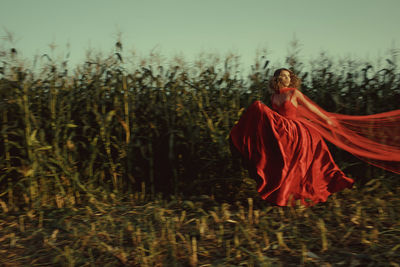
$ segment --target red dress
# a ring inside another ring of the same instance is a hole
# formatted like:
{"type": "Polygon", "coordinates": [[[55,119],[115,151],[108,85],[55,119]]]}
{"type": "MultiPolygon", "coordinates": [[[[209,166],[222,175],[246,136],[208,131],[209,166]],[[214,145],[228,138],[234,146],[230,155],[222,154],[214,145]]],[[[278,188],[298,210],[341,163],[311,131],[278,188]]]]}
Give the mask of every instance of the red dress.
{"type": "Polygon", "coordinates": [[[322,137],[316,130],[297,119],[297,109],[289,99],[278,107],[273,105],[274,111],[260,101],[255,101],[246,111],[235,126],[231,129],[230,138],[232,143],[254,170],[259,181],[257,189],[263,199],[273,204],[281,206],[293,205],[299,199],[303,205],[309,206],[327,200],[328,196],[335,192],[352,187],[354,181],[346,176],[335,163],[322,137]]]}

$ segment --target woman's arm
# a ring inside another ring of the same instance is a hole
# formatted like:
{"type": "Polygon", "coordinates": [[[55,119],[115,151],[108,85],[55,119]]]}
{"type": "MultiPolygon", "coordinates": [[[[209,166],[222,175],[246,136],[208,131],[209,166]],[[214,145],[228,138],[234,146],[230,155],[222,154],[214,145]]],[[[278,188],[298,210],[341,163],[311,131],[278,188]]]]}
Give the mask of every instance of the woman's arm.
{"type": "Polygon", "coordinates": [[[299,90],[295,90],[294,95],[296,98],[297,102],[305,107],[312,112],[318,116],[322,119],[326,121],[328,125],[334,125],[333,121],[327,116],[323,113],[314,105],[304,97],[304,96],[299,90]]]}

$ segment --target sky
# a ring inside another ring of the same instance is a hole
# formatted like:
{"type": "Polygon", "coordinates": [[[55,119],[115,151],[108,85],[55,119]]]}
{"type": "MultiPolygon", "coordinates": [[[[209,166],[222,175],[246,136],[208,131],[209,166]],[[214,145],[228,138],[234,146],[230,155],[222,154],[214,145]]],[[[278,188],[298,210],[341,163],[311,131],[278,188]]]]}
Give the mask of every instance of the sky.
{"type": "Polygon", "coordinates": [[[181,54],[189,62],[197,58],[200,53],[211,53],[223,57],[230,53],[240,56],[241,63],[246,68],[253,64],[258,51],[266,50],[268,59],[273,62],[284,63],[291,41],[298,40],[300,47],[300,56],[305,61],[317,57],[322,52],[333,57],[350,57],[373,60],[386,54],[389,49],[398,49],[400,45],[400,15],[400,0],[280,0],[196,0],[110,0],[0,0],[0,48],[16,47],[19,56],[31,60],[37,55],[49,54],[56,59],[65,58],[70,53],[69,66],[85,62],[87,51],[100,51],[107,55],[113,51],[116,42],[120,37],[125,55],[135,54],[138,58],[146,56],[155,51],[168,59],[181,54]],[[12,33],[13,39],[11,43],[5,40],[8,33],[12,33]]]}

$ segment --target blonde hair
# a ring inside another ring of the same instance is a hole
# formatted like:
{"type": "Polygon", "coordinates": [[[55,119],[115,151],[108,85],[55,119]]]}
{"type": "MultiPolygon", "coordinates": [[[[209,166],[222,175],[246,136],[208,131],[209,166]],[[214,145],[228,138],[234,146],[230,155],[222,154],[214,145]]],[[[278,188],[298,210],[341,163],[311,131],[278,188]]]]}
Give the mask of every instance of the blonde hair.
{"type": "Polygon", "coordinates": [[[269,82],[269,88],[274,92],[279,92],[280,88],[284,87],[284,86],[279,79],[279,76],[282,71],[288,71],[290,74],[290,82],[289,87],[293,88],[300,89],[301,81],[291,70],[284,68],[279,68],[281,69],[277,69],[274,73],[273,76],[269,82]]]}

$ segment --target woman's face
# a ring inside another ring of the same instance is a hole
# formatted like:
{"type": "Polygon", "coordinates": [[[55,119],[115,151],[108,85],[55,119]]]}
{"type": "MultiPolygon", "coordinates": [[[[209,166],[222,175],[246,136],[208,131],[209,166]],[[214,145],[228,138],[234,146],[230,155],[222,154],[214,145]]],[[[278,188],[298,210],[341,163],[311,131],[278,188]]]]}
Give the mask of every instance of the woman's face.
{"type": "Polygon", "coordinates": [[[290,72],[286,70],[282,70],[279,75],[278,78],[278,79],[280,82],[284,87],[288,87],[290,84],[291,79],[290,78],[290,72]]]}

